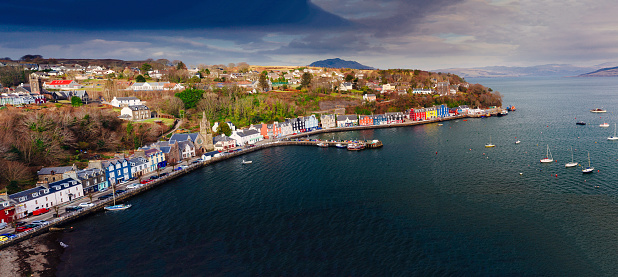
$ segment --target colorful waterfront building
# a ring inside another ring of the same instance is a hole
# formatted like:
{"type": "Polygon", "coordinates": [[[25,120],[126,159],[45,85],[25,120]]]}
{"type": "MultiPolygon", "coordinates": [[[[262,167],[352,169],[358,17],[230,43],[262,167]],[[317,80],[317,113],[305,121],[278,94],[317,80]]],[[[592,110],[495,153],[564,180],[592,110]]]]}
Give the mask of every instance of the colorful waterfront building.
{"type": "Polygon", "coordinates": [[[358,116],[354,114],[355,115],[338,115],[337,118],[337,126],[340,127],[346,127],[357,126],[358,124],[358,116]]]}
{"type": "Polygon", "coordinates": [[[443,104],[437,107],[437,116],[440,118],[444,118],[450,116],[449,112],[449,108],[444,104],[443,104]]]}
{"type": "Polygon", "coordinates": [[[72,201],[72,200],[83,196],[83,187],[80,181],[70,178],[62,180],[9,195],[9,198],[15,201],[15,218],[20,219],[32,214],[35,211],[43,208],[48,209],[61,204],[72,201]]]}
{"type": "Polygon", "coordinates": [[[403,123],[404,121],[404,117],[405,117],[404,113],[400,112],[388,112],[390,113],[385,113],[386,119],[387,117],[387,122],[388,124],[397,123],[403,123]]]}
{"type": "Polygon", "coordinates": [[[1,194],[0,195],[0,223],[9,223],[13,221],[13,219],[15,212],[15,201],[9,198],[9,196],[5,193],[1,194]]]}
{"type": "Polygon", "coordinates": [[[374,125],[373,118],[373,116],[369,115],[360,115],[359,118],[359,125],[361,126],[365,126],[374,125]]]}
{"type": "Polygon", "coordinates": [[[373,115],[373,125],[384,125],[388,124],[388,120],[384,114],[375,114],[377,115],[373,115]]]}
{"type": "MultiPolygon", "coordinates": [[[[101,162],[102,169],[105,171],[106,178],[110,185],[117,184],[123,181],[129,181],[132,177],[130,164],[128,160],[123,158],[119,159],[114,159],[101,162]]],[[[149,163],[150,166],[150,160],[149,163]]]]}
{"type": "Polygon", "coordinates": [[[82,185],[84,195],[100,191],[106,190],[109,186],[108,182],[103,171],[98,168],[87,168],[81,170],[75,171],[71,171],[63,174],[64,179],[71,178],[80,181],[82,185]]]}
{"type": "Polygon", "coordinates": [[[319,129],[319,122],[316,116],[315,115],[305,116],[304,118],[305,132],[312,131],[319,129]]]}
{"type": "Polygon", "coordinates": [[[320,119],[321,123],[321,127],[324,129],[331,128],[335,128],[337,127],[336,120],[336,116],[333,114],[324,114],[326,115],[321,115],[320,119]]]}
{"type": "Polygon", "coordinates": [[[426,119],[430,120],[431,119],[436,119],[438,116],[437,109],[434,105],[433,107],[426,108],[426,119]]]}

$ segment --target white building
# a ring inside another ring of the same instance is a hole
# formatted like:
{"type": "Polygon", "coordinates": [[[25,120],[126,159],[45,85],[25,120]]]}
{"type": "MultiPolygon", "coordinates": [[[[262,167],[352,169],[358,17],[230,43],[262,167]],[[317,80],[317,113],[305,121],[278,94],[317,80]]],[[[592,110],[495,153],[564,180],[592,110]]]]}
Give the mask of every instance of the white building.
{"type": "Polygon", "coordinates": [[[434,94],[435,92],[436,91],[432,89],[418,88],[414,88],[412,92],[414,94],[434,94]]]}
{"type": "Polygon", "coordinates": [[[54,182],[44,186],[41,186],[24,191],[9,195],[9,198],[15,200],[15,211],[16,219],[24,218],[36,210],[44,208],[50,208],[73,200],[83,196],[83,188],[81,182],[72,178],[68,178],[60,181],[54,182]]]}
{"type": "Polygon", "coordinates": [[[260,131],[254,128],[248,128],[250,129],[246,129],[234,131],[230,137],[231,138],[235,140],[237,145],[241,146],[249,144],[253,144],[259,141],[263,140],[263,136],[261,135],[260,131]]]}
{"type": "Polygon", "coordinates": [[[135,97],[114,97],[110,102],[111,105],[115,107],[133,106],[136,105],[142,105],[142,104],[141,100],[135,97]]]}

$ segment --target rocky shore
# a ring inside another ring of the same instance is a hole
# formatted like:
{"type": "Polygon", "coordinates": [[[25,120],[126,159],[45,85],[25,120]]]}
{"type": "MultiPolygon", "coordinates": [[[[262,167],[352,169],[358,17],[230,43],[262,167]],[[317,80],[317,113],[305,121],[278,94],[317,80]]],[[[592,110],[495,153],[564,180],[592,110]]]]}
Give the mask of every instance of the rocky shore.
{"type": "Polygon", "coordinates": [[[59,243],[60,233],[47,233],[24,241],[12,246],[6,248],[0,251],[0,276],[55,276],[56,269],[60,261],[60,257],[64,250],[59,243]]]}

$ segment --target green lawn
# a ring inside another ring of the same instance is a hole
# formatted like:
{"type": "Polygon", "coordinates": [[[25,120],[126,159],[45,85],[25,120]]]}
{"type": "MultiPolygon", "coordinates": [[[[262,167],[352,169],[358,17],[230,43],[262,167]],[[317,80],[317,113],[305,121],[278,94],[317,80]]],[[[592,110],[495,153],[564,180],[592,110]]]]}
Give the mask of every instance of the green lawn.
{"type": "Polygon", "coordinates": [[[164,124],[171,127],[174,123],[174,119],[162,118],[153,118],[149,119],[141,121],[139,122],[150,123],[154,123],[154,121],[161,120],[163,123],[164,124]]]}

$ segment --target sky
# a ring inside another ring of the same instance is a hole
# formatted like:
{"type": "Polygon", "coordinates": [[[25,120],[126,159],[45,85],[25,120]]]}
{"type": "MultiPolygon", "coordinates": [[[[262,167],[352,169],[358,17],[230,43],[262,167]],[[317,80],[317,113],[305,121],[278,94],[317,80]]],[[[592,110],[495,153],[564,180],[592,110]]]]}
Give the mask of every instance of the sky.
{"type": "Polygon", "coordinates": [[[130,60],[160,59],[181,60],[190,66],[246,62],[253,65],[283,65],[302,66],[318,60],[333,58],[358,61],[362,64],[382,69],[401,68],[430,70],[443,68],[497,66],[528,66],[548,64],[569,64],[587,66],[618,61],[618,7],[613,0],[579,1],[569,0],[291,0],[284,1],[262,0],[245,1],[153,0],[147,2],[130,0],[84,1],[66,0],[32,0],[28,1],[1,1],[0,6],[4,12],[0,20],[0,56],[17,59],[26,54],[37,54],[47,58],[108,58],[130,60]]]}

